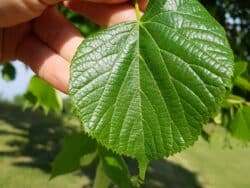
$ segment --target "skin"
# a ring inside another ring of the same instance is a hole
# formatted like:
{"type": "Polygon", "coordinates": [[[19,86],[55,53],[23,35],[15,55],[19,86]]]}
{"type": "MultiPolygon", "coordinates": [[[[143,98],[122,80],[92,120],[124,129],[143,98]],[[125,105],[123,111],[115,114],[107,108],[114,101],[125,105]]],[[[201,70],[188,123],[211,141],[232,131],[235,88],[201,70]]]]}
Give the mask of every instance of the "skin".
{"type": "MultiPolygon", "coordinates": [[[[55,5],[58,3],[88,18],[103,27],[108,27],[118,23],[130,20],[135,20],[136,17],[132,1],[124,0],[87,0],[69,0],[65,1],[59,0],[0,0],[0,62],[4,62],[8,60],[20,60],[29,66],[36,74],[62,92],[67,93],[68,91],[69,75],[70,63],[78,45],[84,40],[83,36],[73,27],[72,23],[65,18],[56,10],[55,5]]],[[[147,4],[147,0],[139,0],[141,10],[144,11],[147,4]]]]}

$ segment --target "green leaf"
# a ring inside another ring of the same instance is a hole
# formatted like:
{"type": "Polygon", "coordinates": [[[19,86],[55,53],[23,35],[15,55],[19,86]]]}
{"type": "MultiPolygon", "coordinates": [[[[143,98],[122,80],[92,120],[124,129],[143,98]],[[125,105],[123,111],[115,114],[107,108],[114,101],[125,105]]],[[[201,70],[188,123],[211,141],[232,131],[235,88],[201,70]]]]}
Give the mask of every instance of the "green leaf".
{"type": "Polygon", "coordinates": [[[230,124],[230,130],[233,136],[243,141],[250,141],[250,108],[249,106],[245,106],[243,107],[238,109],[238,111],[230,124]]]}
{"type": "Polygon", "coordinates": [[[121,156],[118,155],[112,152],[105,149],[106,148],[102,148],[98,151],[100,151],[101,162],[102,162],[103,169],[105,173],[112,181],[112,182],[120,188],[127,188],[132,187],[131,185],[130,178],[130,174],[126,164],[121,156]]]}
{"type": "Polygon", "coordinates": [[[226,38],[224,30],[197,0],[151,0],[147,10],[139,21],[122,23],[100,32],[88,38],[80,45],[71,65],[70,95],[77,110],[77,114],[87,132],[108,148],[120,154],[136,158],[143,167],[146,162],[176,153],[192,145],[201,133],[202,124],[206,123],[221,103],[228,87],[230,87],[233,70],[233,55],[226,38]]]}
{"type": "Polygon", "coordinates": [[[97,157],[97,153],[98,155],[97,151],[92,152],[94,153],[85,154],[85,155],[81,157],[80,162],[80,166],[82,167],[86,167],[90,165],[94,162],[97,157]]]}
{"type": "Polygon", "coordinates": [[[15,79],[16,75],[16,71],[14,66],[10,63],[6,63],[3,65],[2,72],[2,77],[5,81],[10,82],[8,81],[13,81],[15,79]]]}
{"type": "Polygon", "coordinates": [[[100,161],[97,167],[96,171],[96,175],[94,181],[93,188],[109,188],[109,187],[111,183],[110,179],[108,177],[104,171],[102,162],[100,161]]]}
{"type": "Polygon", "coordinates": [[[250,81],[248,79],[241,76],[239,76],[235,78],[234,82],[234,86],[235,86],[242,89],[242,90],[249,91],[250,93],[250,81]]]}
{"type": "Polygon", "coordinates": [[[234,65],[234,77],[237,78],[235,77],[239,76],[244,73],[247,69],[248,63],[244,61],[236,61],[234,65]]]}
{"type": "Polygon", "coordinates": [[[55,159],[52,164],[52,173],[51,178],[53,178],[59,175],[61,175],[72,172],[79,169],[80,168],[80,164],[81,158],[85,155],[92,153],[96,150],[97,146],[95,141],[87,136],[83,133],[76,133],[65,137],[62,150],[61,151],[55,159]]]}
{"type": "Polygon", "coordinates": [[[57,91],[50,85],[38,77],[36,76],[35,76],[31,78],[26,94],[24,96],[24,100],[25,98],[24,104],[25,108],[30,107],[34,108],[35,109],[39,107],[43,109],[45,113],[47,113],[51,110],[56,112],[57,113],[61,113],[63,104],[62,99],[57,91]]]}

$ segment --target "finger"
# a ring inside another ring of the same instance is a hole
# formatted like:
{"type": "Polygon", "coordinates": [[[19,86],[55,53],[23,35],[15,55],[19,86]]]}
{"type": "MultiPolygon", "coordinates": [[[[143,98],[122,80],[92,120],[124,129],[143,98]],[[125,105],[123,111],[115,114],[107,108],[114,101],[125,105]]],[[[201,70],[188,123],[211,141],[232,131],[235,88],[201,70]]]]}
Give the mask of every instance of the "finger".
{"type": "Polygon", "coordinates": [[[4,59],[3,54],[3,38],[4,30],[0,28],[0,64],[3,63],[4,59]]]}
{"type": "MultiPolygon", "coordinates": [[[[138,0],[139,7],[142,12],[144,12],[146,9],[149,2],[149,0],[138,0]]],[[[129,3],[134,6],[134,1],[130,1],[129,3]]]]}
{"type": "Polygon", "coordinates": [[[97,3],[113,4],[123,3],[129,0],[85,0],[87,1],[97,3]]]}
{"type": "Polygon", "coordinates": [[[5,61],[7,61],[15,59],[16,53],[16,49],[19,44],[26,35],[29,34],[31,28],[29,24],[19,24],[19,25],[7,28],[1,29],[0,30],[2,31],[2,35],[0,38],[2,38],[2,40],[0,40],[0,54],[1,52],[0,62],[5,61]]]}
{"type": "Polygon", "coordinates": [[[86,2],[79,0],[74,0],[72,1],[66,1],[62,4],[66,7],[80,14],[85,17],[86,17],[103,27],[107,27],[113,25],[126,21],[136,20],[136,14],[133,6],[129,3],[111,5],[86,2]]]}
{"type": "Polygon", "coordinates": [[[62,15],[53,7],[52,8],[48,8],[40,17],[35,20],[34,19],[34,24],[33,26],[34,32],[38,37],[38,38],[59,54],[61,56],[70,62],[72,59],[75,53],[78,46],[79,46],[83,39],[82,35],[79,32],[73,25],[70,21],[69,21],[62,15]]]}
{"type": "Polygon", "coordinates": [[[46,5],[52,5],[60,2],[64,0],[37,0],[46,5]]]}
{"type": "Polygon", "coordinates": [[[69,73],[70,68],[70,64],[63,58],[57,54],[52,50],[49,48],[33,35],[28,35],[24,40],[17,50],[17,55],[18,59],[19,59],[27,64],[37,75],[50,84],[59,90],[65,93],[69,92],[68,91],[69,73]]]}
{"type": "Polygon", "coordinates": [[[42,13],[47,7],[47,6],[58,3],[59,2],[63,0],[2,0],[0,3],[0,27],[8,27],[16,25],[30,20],[42,14],[42,13]]]}
{"type": "Polygon", "coordinates": [[[146,9],[149,2],[149,0],[138,0],[139,6],[141,11],[144,12],[146,9]]]}

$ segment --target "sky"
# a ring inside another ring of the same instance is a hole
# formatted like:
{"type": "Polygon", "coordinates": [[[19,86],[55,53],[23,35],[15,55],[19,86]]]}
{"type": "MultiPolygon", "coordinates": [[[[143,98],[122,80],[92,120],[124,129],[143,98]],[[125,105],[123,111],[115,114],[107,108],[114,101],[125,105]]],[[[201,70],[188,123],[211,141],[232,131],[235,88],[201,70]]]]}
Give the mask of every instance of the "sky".
{"type": "Polygon", "coordinates": [[[8,82],[4,81],[1,77],[0,80],[0,99],[8,100],[10,101],[17,95],[23,94],[26,90],[30,79],[34,74],[30,69],[24,66],[21,62],[17,61],[13,62],[12,64],[15,66],[17,74],[16,73],[16,78],[14,81],[8,82]]]}

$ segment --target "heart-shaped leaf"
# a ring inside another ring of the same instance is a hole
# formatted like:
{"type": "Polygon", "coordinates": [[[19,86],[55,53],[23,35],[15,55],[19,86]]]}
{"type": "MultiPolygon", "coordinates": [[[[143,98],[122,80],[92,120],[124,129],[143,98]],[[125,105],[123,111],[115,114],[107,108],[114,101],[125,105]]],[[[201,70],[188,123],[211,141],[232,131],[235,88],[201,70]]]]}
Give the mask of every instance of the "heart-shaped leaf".
{"type": "Polygon", "coordinates": [[[176,153],[193,144],[201,132],[201,127],[215,111],[223,98],[227,87],[230,87],[233,63],[233,55],[226,38],[224,30],[208,13],[197,0],[155,0],[150,2],[147,10],[141,19],[136,22],[123,23],[100,32],[86,39],[79,48],[72,62],[71,73],[70,94],[77,109],[78,115],[86,131],[105,146],[120,154],[136,158],[140,161],[145,161],[156,159],[176,153]]]}

